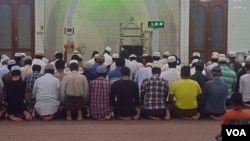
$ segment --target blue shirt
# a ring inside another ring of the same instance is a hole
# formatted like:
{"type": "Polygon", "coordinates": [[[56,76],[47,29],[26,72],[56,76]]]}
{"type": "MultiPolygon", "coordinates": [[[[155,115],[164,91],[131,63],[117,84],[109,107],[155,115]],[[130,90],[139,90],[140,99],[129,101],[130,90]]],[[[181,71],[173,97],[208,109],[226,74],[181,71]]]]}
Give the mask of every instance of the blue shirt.
{"type": "Polygon", "coordinates": [[[216,77],[211,80],[206,82],[203,89],[203,94],[201,95],[200,106],[201,113],[207,113],[220,114],[224,114],[226,111],[226,107],[227,91],[228,91],[226,83],[219,78],[217,77],[216,77]]]}
{"type": "Polygon", "coordinates": [[[146,67],[144,68],[140,68],[136,74],[134,80],[138,85],[140,90],[143,80],[152,76],[152,70],[151,72],[152,68],[150,67],[146,67]]]}
{"type": "Polygon", "coordinates": [[[4,66],[0,67],[0,77],[1,79],[3,75],[9,72],[9,70],[7,66],[8,65],[2,65],[4,66]]]}
{"type": "MultiPolygon", "coordinates": [[[[95,75],[97,75],[97,68],[103,64],[95,63],[93,66],[92,64],[92,68],[91,73],[95,75]]],[[[107,75],[109,71],[110,70],[106,68],[106,73],[107,75]]]]}
{"type": "Polygon", "coordinates": [[[97,67],[101,65],[102,64],[96,63],[93,65],[92,64],[92,68],[91,73],[95,75],[97,75],[97,67]]]}
{"type": "Polygon", "coordinates": [[[117,80],[121,79],[121,75],[122,77],[120,70],[121,72],[121,67],[116,67],[115,69],[110,71],[108,74],[108,79],[111,80],[112,83],[117,80]]]}

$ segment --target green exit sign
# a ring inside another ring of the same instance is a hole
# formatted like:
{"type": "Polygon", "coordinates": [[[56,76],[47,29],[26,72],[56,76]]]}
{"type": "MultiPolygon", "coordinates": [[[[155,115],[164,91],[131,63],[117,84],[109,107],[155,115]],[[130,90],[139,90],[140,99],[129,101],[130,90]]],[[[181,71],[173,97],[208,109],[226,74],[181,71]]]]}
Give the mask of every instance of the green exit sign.
{"type": "Polygon", "coordinates": [[[164,21],[148,21],[148,28],[164,28],[164,21]]]}

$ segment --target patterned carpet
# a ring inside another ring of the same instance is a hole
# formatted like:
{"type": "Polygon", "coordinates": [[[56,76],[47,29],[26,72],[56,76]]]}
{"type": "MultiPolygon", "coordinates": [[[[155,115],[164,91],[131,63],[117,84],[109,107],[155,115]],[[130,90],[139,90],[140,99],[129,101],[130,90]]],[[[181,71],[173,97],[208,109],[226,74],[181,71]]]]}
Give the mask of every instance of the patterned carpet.
{"type": "Polygon", "coordinates": [[[189,121],[185,120],[173,119],[169,121],[162,120],[156,121],[146,119],[142,119],[137,121],[123,121],[114,119],[110,121],[97,121],[89,119],[81,121],[73,121],[57,120],[49,122],[45,122],[35,119],[34,121],[14,122],[8,120],[4,120],[0,121],[0,140],[7,141],[84,141],[150,141],[213,141],[216,134],[218,134],[220,130],[220,122],[207,119],[202,119],[198,121],[189,121]]]}

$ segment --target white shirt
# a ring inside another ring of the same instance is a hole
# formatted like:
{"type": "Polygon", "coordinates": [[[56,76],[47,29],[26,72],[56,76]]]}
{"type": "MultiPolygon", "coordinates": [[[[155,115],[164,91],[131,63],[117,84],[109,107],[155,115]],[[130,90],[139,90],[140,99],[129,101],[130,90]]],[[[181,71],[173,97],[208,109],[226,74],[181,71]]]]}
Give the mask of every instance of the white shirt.
{"type": "Polygon", "coordinates": [[[144,67],[142,63],[135,61],[137,60],[133,60],[130,62],[135,63],[136,68],[135,71],[134,76],[138,71],[139,69],[144,67]]]}
{"type": "Polygon", "coordinates": [[[159,63],[162,63],[160,64],[164,65],[168,63],[166,58],[164,58],[160,60],[159,59],[159,63]]]}
{"type": "Polygon", "coordinates": [[[243,102],[250,102],[250,74],[245,74],[240,77],[239,88],[239,92],[243,94],[242,95],[243,102]]]}
{"type": "Polygon", "coordinates": [[[162,72],[168,71],[169,69],[168,63],[164,65],[163,64],[161,71],[162,72]]]}
{"type": "Polygon", "coordinates": [[[213,63],[206,67],[206,72],[207,76],[212,76],[211,74],[211,70],[213,69],[213,67],[220,65],[216,62],[213,62],[213,63]]]}
{"type": "Polygon", "coordinates": [[[33,85],[32,97],[36,99],[36,102],[34,107],[36,112],[40,115],[42,116],[47,115],[51,115],[57,112],[60,104],[59,96],[60,86],[60,80],[56,78],[51,74],[50,73],[46,73],[45,75],[41,77],[36,80],[34,86],[33,85]]]}
{"type": "Polygon", "coordinates": [[[175,68],[170,68],[169,70],[162,73],[161,73],[160,77],[168,81],[169,88],[170,88],[173,82],[177,80],[181,79],[180,72],[181,71],[179,71],[175,68]]]}
{"type": "Polygon", "coordinates": [[[91,63],[89,64],[93,65],[95,64],[95,61],[93,57],[92,59],[91,59],[85,62],[91,63]]]}
{"type": "Polygon", "coordinates": [[[103,64],[105,66],[111,65],[113,62],[112,58],[108,53],[104,53],[104,58],[105,60],[103,64]]]}
{"type": "Polygon", "coordinates": [[[133,77],[135,76],[136,70],[136,64],[127,59],[125,59],[125,66],[129,68],[130,70],[130,76],[133,77]]]}

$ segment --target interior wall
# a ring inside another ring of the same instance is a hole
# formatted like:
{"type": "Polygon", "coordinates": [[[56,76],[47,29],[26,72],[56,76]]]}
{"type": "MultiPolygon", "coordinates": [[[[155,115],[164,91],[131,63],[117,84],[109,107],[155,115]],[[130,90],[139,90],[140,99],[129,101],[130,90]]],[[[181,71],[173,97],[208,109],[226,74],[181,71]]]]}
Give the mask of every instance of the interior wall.
{"type": "MultiPolygon", "coordinates": [[[[150,11],[147,0],[102,0],[88,1],[78,0],[72,15],[72,24],[74,28],[74,35],[71,37],[75,40],[77,48],[82,48],[82,53],[85,60],[89,59],[93,50],[97,50],[101,53],[106,46],[110,46],[113,48],[112,53],[118,53],[119,49],[119,32],[120,21],[125,25],[129,22],[129,18],[132,16],[134,18],[134,22],[139,25],[142,21],[145,34],[145,53],[151,54],[152,42],[150,38],[153,29],[147,27],[147,22],[153,19],[150,14],[150,11]]],[[[67,13],[72,1],[66,0],[44,0],[44,39],[45,37],[44,46],[44,51],[47,58],[52,59],[55,51],[63,51],[64,49],[63,45],[67,42],[67,37],[64,33],[64,29],[67,23],[67,13]]],[[[158,51],[162,52],[169,51],[174,54],[178,54],[179,40],[179,1],[167,0],[152,0],[156,7],[159,20],[164,21],[165,23],[165,27],[161,29],[157,29],[159,32],[159,38],[158,42],[159,44],[158,51]]],[[[137,44],[137,39],[131,40],[131,44],[137,44]]],[[[40,49],[36,44],[36,50],[41,50],[41,46],[40,49]]],[[[39,17],[38,17],[35,22],[38,23],[39,17]]],[[[41,15],[39,19],[43,19],[41,15]]],[[[42,7],[39,11],[42,12],[42,7]]],[[[39,37],[37,34],[37,40],[39,37]]]]}

